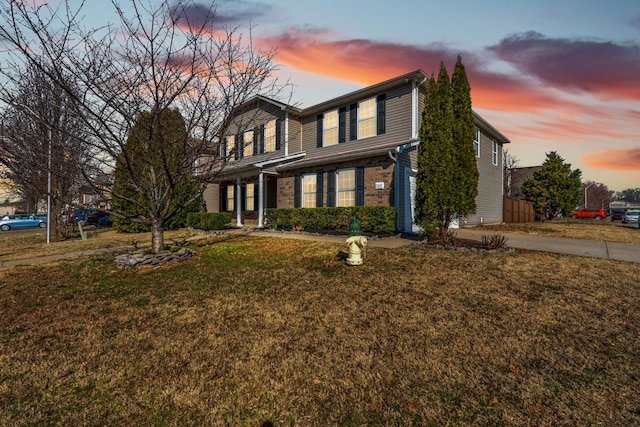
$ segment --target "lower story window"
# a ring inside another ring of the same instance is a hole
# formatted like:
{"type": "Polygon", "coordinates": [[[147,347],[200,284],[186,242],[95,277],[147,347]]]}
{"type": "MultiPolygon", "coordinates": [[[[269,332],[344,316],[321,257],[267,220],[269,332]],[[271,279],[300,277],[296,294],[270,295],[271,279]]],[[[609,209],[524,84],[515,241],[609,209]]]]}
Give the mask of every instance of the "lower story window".
{"type": "Polygon", "coordinates": [[[255,209],[255,184],[253,183],[250,183],[246,184],[246,210],[249,211],[254,211],[255,209]]]}
{"type": "Polygon", "coordinates": [[[345,169],[336,171],[337,179],[337,206],[343,207],[354,206],[356,205],[356,184],[355,169],[345,169]]]}
{"type": "Polygon", "coordinates": [[[314,174],[308,174],[302,175],[302,207],[316,207],[316,196],[317,176],[314,172],[314,174]]]}
{"type": "Polygon", "coordinates": [[[235,210],[234,201],[234,188],[232,185],[228,185],[226,189],[226,191],[227,211],[233,211],[235,210]]]}

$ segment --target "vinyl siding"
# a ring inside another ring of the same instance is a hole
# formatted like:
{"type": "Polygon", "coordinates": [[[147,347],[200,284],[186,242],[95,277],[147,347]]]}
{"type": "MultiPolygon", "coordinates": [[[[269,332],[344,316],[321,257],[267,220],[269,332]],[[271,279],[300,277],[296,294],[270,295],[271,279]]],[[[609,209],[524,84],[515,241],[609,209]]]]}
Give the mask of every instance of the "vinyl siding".
{"type": "MultiPolygon", "coordinates": [[[[345,107],[347,108],[345,124],[346,141],[332,146],[317,148],[317,114],[312,114],[302,118],[302,151],[305,151],[308,158],[312,158],[320,156],[328,156],[344,154],[354,150],[359,150],[369,147],[373,148],[390,143],[396,143],[400,145],[408,141],[411,136],[411,82],[386,92],[386,120],[385,133],[367,138],[362,139],[350,140],[349,136],[351,132],[350,105],[359,101],[346,102],[337,108],[345,107]]],[[[367,97],[360,100],[371,98],[367,97]]],[[[336,108],[331,108],[330,111],[336,108]]]]}
{"type": "MultiPolygon", "coordinates": [[[[265,124],[272,120],[278,120],[277,131],[279,134],[280,147],[275,153],[282,156],[285,154],[286,130],[285,119],[288,118],[289,154],[301,153],[301,135],[302,129],[300,118],[293,114],[287,114],[279,107],[270,103],[262,101],[253,103],[234,119],[228,129],[225,135],[237,135],[242,133],[247,130],[252,130],[265,124]]],[[[274,152],[257,154],[253,156],[248,156],[256,161],[260,161],[264,157],[274,157],[274,152]]]]}
{"type": "Polygon", "coordinates": [[[492,165],[492,138],[481,129],[480,152],[480,158],[476,158],[479,173],[478,194],[476,198],[476,214],[467,218],[467,224],[494,223],[502,222],[503,207],[502,182],[502,169],[503,165],[502,161],[503,149],[502,144],[498,144],[498,165],[492,165]]]}
{"type": "Polygon", "coordinates": [[[206,212],[220,212],[220,204],[219,206],[220,198],[220,193],[219,195],[220,188],[219,184],[209,184],[203,193],[203,197],[206,207],[206,212]]]}

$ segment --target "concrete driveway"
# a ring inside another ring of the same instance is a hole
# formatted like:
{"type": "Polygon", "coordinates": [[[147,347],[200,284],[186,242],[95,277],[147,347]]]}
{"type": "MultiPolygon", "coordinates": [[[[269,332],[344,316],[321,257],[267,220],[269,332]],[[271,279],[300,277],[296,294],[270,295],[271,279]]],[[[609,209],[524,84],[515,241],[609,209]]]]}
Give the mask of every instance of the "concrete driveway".
{"type": "MultiPolygon", "coordinates": [[[[640,263],[640,244],[623,243],[591,240],[585,240],[555,237],[535,236],[521,234],[507,233],[497,233],[506,237],[508,246],[521,249],[558,253],[614,260],[640,263]]],[[[455,231],[458,238],[477,240],[481,240],[483,235],[487,235],[486,231],[475,230],[470,228],[462,228],[455,231]]]]}

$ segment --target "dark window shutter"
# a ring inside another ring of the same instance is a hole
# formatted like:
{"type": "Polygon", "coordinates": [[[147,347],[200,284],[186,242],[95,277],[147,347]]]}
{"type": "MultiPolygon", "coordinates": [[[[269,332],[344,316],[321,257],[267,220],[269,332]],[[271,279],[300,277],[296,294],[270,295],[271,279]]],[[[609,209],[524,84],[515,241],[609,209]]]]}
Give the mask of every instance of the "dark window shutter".
{"type": "Polygon", "coordinates": [[[377,97],[377,134],[384,134],[386,130],[386,95],[382,94],[377,97]]]}
{"type": "Polygon", "coordinates": [[[236,161],[237,160],[241,158],[243,150],[243,136],[244,135],[240,134],[236,136],[235,151],[234,157],[236,161]]]}
{"type": "Polygon", "coordinates": [[[253,193],[254,201],[254,211],[257,210],[258,202],[259,187],[258,183],[255,183],[254,186],[254,195],[253,193]]]}
{"type": "Polygon", "coordinates": [[[317,172],[316,193],[316,207],[323,207],[323,176],[323,172],[317,172]]]}
{"type": "Polygon", "coordinates": [[[261,153],[259,145],[260,145],[260,127],[256,126],[253,131],[253,154],[254,156],[261,153]]]}
{"type": "Polygon", "coordinates": [[[257,142],[257,146],[255,150],[257,154],[263,154],[264,152],[264,125],[261,125],[256,127],[254,133],[255,131],[256,135],[255,139],[257,142]]]}
{"type": "Polygon", "coordinates": [[[338,142],[343,144],[346,140],[346,107],[341,107],[339,110],[339,137],[338,142]]]}
{"type": "Polygon", "coordinates": [[[335,176],[335,171],[329,171],[327,174],[327,205],[328,207],[332,207],[336,205],[335,200],[335,180],[336,174],[335,176]]]}
{"type": "Polygon", "coordinates": [[[357,104],[353,103],[355,104],[351,104],[350,109],[350,140],[356,140],[357,138],[357,104]]]}
{"type": "Polygon", "coordinates": [[[301,207],[301,176],[297,174],[294,178],[294,207],[299,208],[297,207],[301,207]]]}
{"type": "Polygon", "coordinates": [[[224,212],[228,211],[227,196],[227,186],[220,186],[221,190],[219,196],[220,205],[222,208],[222,212],[224,212]]]}
{"type": "Polygon", "coordinates": [[[323,115],[318,115],[317,118],[317,148],[321,148],[323,144],[323,115]]]}
{"type": "Polygon", "coordinates": [[[282,121],[281,119],[277,119],[275,125],[275,148],[276,150],[280,150],[281,146],[281,133],[282,121]]]}
{"type": "Polygon", "coordinates": [[[356,206],[364,206],[364,168],[358,167],[355,171],[356,191],[355,198],[355,202],[356,206]]]}

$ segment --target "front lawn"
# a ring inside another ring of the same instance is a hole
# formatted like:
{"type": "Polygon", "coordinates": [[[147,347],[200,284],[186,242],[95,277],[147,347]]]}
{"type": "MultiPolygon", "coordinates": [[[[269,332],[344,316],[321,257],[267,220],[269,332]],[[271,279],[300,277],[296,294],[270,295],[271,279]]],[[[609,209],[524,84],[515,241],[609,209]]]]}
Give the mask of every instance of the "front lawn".
{"type": "Polygon", "coordinates": [[[640,425],[640,402],[637,395],[640,372],[640,284],[640,264],[522,251],[516,254],[460,253],[413,246],[391,250],[370,248],[364,267],[346,267],[341,257],[344,246],[302,241],[234,235],[196,247],[197,257],[185,264],[144,271],[117,270],[112,256],[47,265],[0,268],[0,425],[259,425],[268,420],[277,426],[374,425],[640,425]]]}

